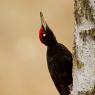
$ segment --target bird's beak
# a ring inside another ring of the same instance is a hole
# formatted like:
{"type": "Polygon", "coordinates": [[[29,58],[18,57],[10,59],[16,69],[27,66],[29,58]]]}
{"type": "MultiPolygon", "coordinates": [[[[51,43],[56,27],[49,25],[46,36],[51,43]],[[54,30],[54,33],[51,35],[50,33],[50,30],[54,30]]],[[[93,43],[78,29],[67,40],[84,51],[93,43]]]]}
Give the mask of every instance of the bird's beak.
{"type": "Polygon", "coordinates": [[[41,24],[44,28],[46,31],[46,27],[47,25],[42,12],[40,12],[40,14],[41,24]]]}

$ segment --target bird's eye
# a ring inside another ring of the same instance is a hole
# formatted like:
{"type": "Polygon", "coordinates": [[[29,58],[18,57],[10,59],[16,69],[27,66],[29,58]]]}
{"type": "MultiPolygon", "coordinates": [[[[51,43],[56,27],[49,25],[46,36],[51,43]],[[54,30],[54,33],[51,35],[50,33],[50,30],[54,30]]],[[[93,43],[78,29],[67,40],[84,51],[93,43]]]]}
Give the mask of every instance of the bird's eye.
{"type": "Polygon", "coordinates": [[[43,33],[43,37],[47,36],[45,35],[47,34],[43,33]]]}

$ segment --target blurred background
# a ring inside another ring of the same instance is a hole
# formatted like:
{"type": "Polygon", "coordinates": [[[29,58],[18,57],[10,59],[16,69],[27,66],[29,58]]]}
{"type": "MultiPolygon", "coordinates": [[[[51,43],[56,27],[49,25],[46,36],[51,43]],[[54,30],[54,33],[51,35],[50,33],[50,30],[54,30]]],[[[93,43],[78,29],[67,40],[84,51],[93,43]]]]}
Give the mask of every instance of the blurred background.
{"type": "Polygon", "coordinates": [[[48,24],[54,32],[57,38],[57,40],[65,45],[72,51],[73,41],[73,30],[74,32],[73,26],[74,22],[73,11],[73,0],[0,0],[0,95],[59,95],[52,81],[47,68],[46,57],[46,47],[42,44],[40,42],[38,38],[38,32],[40,28],[40,18],[39,14],[41,10],[42,11],[46,20],[48,24]]]}

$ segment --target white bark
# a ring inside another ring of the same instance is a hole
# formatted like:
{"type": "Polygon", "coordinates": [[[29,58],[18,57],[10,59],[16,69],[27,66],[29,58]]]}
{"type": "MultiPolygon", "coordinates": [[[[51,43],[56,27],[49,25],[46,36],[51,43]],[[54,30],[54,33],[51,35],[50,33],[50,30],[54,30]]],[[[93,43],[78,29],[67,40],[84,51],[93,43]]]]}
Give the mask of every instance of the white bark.
{"type": "Polygon", "coordinates": [[[75,6],[74,4],[75,14],[75,27],[74,38],[75,36],[74,41],[74,57],[73,74],[73,88],[72,95],[95,95],[95,15],[94,17],[95,13],[95,0],[75,0],[75,6]]]}

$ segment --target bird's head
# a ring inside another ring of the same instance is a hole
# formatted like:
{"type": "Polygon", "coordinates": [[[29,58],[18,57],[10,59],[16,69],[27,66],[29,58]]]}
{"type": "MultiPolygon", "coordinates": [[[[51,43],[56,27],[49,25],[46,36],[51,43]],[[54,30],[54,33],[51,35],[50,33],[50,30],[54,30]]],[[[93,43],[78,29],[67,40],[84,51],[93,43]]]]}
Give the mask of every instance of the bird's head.
{"type": "Polygon", "coordinates": [[[42,12],[40,12],[41,23],[41,27],[39,33],[39,38],[41,42],[47,46],[51,46],[57,43],[56,39],[52,31],[48,26],[43,16],[42,12]]]}

